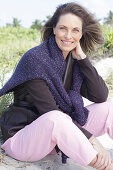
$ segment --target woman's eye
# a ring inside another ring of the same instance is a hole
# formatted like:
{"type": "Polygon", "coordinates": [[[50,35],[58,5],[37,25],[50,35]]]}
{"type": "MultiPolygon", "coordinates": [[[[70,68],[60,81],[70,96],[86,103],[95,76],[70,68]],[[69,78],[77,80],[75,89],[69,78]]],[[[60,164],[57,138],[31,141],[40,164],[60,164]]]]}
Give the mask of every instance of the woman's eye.
{"type": "Polygon", "coordinates": [[[65,30],[65,28],[64,27],[60,27],[61,30],[65,30]]]}
{"type": "Polygon", "coordinates": [[[75,32],[79,32],[79,30],[77,29],[72,30],[75,32]]]}

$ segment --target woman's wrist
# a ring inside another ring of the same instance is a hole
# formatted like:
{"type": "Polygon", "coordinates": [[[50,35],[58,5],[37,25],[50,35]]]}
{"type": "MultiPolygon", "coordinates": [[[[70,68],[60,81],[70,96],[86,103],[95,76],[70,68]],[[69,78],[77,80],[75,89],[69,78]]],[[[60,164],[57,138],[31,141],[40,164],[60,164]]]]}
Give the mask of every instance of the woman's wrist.
{"type": "Polygon", "coordinates": [[[89,139],[90,143],[91,142],[96,138],[93,136],[91,136],[89,139]]]}
{"type": "Polygon", "coordinates": [[[93,136],[92,135],[89,139],[90,143],[93,145],[97,144],[96,143],[96,138],[93,136]]]}
{"type": "Polygon", "coordinates": [[[73,58],[78,60],[82,60],[86,58],[86,57],[85,53],[84,55],[73,55],[72,53],[72,56],[73,58]]]}
{"type": "Polygon", "coordinates": [[[80,55],[78,58],[78,60],[81,60],[86,58],[86,55],[80,55]]]}

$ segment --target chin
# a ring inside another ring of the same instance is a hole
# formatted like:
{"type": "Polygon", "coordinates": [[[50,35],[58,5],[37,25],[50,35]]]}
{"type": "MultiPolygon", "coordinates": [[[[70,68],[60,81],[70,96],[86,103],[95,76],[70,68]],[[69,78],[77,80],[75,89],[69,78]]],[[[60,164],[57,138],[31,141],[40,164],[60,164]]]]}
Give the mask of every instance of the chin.
{"type": "Polygon", "coordinates": [[[67,50],[62,48],[61,50],[65,53],[68,53],[74,49],[75,48],[71,48],[67,50]]]}

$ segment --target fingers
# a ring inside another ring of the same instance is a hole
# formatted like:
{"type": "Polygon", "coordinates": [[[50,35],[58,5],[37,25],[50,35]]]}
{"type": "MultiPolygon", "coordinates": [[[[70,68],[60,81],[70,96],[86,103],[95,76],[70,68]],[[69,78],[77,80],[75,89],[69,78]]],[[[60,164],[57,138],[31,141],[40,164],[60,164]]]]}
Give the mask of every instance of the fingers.
{"type": "Polygon", "coordinates": [[[97,156],[97,160],[95,164],[92,166],[97,169],[101,164],[102,166],[103,160],[102,159],[102,155],[99,153],[97,156]]]}
{"type": "Polygon", "coordinates": [[[112,162],[110,160],[109,163],[104,170],[109,170],[111,168],[112,164],[112,162]]]}
{"type": "Polygon", "coordinates": [[[107,168],[111,165],[111,161],[110,154],[109,153],[105,154],[104,155],[102,154],[98,154],[97,156],[97,160],[95,164],[92,166],[97,169],[102,170],[106,168],[106,170],[107,170],[107,168]]]}
{"type": "Polygon", "coordinates": [[[81,47],[81,46],[79,41],[76,46],[72,51],[72,56],[73,58],[79,60],[87,58],[86,57],[86,56],[81,47]]]}
{"type": "Polygon", "coordinates": [[[102,158],[104,159],[101,160],[103,160],[101,165],[99,166],[98,167],[99,170],[102,170],[109,166],[109,159],[102,158]]]}
{"type": "Polygon", "coordinates": [[[108,169],[109,170],[109,168],[111,164],[111,157],[109,151],[104,157],[105,162],[104,163],[104,164],[101,168],[105,167],[103,168],[105,169],[106,167],[106,170],[108,169]]]}

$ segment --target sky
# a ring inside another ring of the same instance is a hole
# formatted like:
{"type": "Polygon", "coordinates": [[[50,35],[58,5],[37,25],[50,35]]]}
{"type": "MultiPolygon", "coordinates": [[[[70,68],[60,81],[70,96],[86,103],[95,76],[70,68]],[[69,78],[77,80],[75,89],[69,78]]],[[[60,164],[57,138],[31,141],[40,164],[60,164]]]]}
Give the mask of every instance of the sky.
{"type": "Polygon", "coordinates": [[[53,14],[56,9],[57,6],[64,3],[70,2],[74,2],[78,3],[84,7],[89,11],[95,15],[97,19],[102,19],[108,16],[108,14],[110,10],[113,11],[113,0],[0,0],[0,27],[6,25],[6,23],[12,23],[14,17],[21,21],[21,25],[24,27],[29,28],[36,19],[42,20],[46,19],[46,16],[51,15],[53,14]]]}

